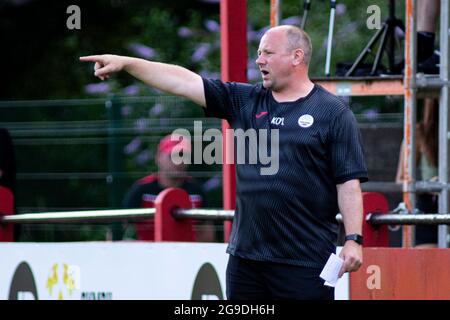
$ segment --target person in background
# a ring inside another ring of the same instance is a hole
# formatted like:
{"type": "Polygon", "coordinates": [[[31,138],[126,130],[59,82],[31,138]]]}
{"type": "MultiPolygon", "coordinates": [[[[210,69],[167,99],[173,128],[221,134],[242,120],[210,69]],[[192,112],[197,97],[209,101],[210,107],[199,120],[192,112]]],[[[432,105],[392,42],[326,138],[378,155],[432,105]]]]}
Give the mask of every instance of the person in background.
{"type": "MultiPolygon", "coordinates": [[[[158,171],[140,179],[133,185],[126,195],[123,201],[123,207],[128,208],[152,208],[159,193],[165,189],[173,187],[183,189],[188,193],[191,202],[192,208],[197,208],[205,206],[205,196],[200,185],[192,178],[187,174],[187,165],[183,163],[179,164],[175,164],[171,158],[171,153],[176,153],[181,156],[184,153],[190,156],[191,152],[191,146],[189,140],[181,136],[167,135],[161,139],[157,148],[156,161],[158,171]]],[[[153,240],[153,231],[154,223],[151,221],[126,226],[122,236],[123,239],[128,239],[153,240]]],[[[211,242],[215,240],[214,227],[210,222],[202,222],[200,223],[195,223],[195,237],[197,241],[205,242],[211,242]]],[[[118,240],[120,234],[112,236],[114,240],[118,240]]]]}
{"type": "MultiPolygon", "coordinates": [[[[424,99],[424,109],[422,121],[417,124],[416,131],[416,164],[420,175],[417,180],[430,181],[436,181],[438,174],[438,105],[437,99],[429,98],[424,99]]],[[[438,227],[435,225],[417,225],[415,229],[415,245],[419,248],[431,248],[437,246],[437,233],[438,227]]],[[[438,197],[436,193],[422,192],[417,194],[416,208],[426,213],[438,213],[438,197]]],[[[397,183],[403,183],[404,175],[403,165],[404,157],[404,142],[402,142],[399,158],[396,180],[397,183]]]]}
{"type": "Polygon", "coordinates": [[[429,74],[439,74],[439,56],[435,51],[436,26],[439,19],[440,9],[440,0],[418,0],[417,5],[417,71],[429,74]]]}

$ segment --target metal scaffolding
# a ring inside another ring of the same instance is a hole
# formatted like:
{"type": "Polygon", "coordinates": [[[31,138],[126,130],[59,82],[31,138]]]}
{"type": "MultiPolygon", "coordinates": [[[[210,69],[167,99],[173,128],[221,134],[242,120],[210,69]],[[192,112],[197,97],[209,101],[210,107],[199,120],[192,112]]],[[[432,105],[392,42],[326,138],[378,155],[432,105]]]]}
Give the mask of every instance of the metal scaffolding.
{"type": "MultiPolygon", "coordinates": [[[[405,173],[403,187],[403,199],[410,214],[414,214],[417,188],[419,182],[423,188],[429,187],[439,191],[439,197],[438,214],[447,214],[449,210],[448,158],[449,120],[449,46],[450,27],[449,22],[450,0],[440,0],[440,74],[436,77],[427,77],[427,82],[418,84],[418,79],[423,77],[417,75],[417,53],[416,33],[417,0],[406,0],[406,9],[405,20],[406,24],[405,45],[405,64],[404,87],[405,92],[404,107],[404,139],[405,143],[403,168],[405,173]],[[415,159],[416,149],[417,88],[432,88],[439,87],[439,146],[438,169],[438,182],[416,181],[415,171],[416,167],[415,159]]],[[[438,229],[438,246],[445,249],[449,246],[448,225],[440,225],[438,229]]],[[[414,228],[406,225],[403,230],[403,247],[409,247],[414,245],[414,228]]]]}

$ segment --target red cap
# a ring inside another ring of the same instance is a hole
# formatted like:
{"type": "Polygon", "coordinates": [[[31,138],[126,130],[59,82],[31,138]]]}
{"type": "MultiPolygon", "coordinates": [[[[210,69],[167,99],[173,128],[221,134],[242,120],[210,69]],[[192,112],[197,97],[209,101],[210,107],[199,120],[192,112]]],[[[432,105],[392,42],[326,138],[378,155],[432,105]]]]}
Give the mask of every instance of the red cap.
{"type": "Polygon", "coordinates": [[[172,134],[166,136],[160,140],[160,142],[158,146],[158,151],[164,153],[169,154],[173,152],[178,152],[182,151],[185,153],[190,153],[191,151],[191,144],[189,138],[185,136],[178,134],[172,134]]]}

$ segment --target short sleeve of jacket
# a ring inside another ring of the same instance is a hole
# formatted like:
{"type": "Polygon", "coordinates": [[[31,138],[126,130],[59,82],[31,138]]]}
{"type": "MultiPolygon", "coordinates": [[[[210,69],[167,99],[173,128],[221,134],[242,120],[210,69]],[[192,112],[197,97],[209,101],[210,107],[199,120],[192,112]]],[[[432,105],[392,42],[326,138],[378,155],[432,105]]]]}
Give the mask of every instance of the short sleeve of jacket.
{"type": "Polygon", "coordinates": [[[330,129],[330,150],[333,174],[336,184],[340,184],[353,179],[359,179],[361,183],[368,181],[368,176],[365,162],[361,136],[356,120],[351,110],[346,108],[332,121],[330,129]]]}
{"type": "Polygon", "coordinates": [[[219,118],[227,120],[231,124],[234,119],[238,117],[241,109],[248,103],[253,86],[248,84],[233,82],[224,82],[217,80],[207,79],[203,78],[206,106],[204,110],[206,116],[219,118]]]}

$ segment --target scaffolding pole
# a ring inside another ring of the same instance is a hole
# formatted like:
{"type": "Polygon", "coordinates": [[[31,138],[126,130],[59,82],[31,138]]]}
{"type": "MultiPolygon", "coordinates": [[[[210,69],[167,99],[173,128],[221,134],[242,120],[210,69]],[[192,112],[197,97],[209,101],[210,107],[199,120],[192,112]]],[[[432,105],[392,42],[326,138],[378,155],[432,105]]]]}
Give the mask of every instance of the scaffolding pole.
{"type": "Polygon", "coordinates": [[[281,1],[283,0],[271,0],[270,9],[270,26],[273,27],[280,25],[281,19],[281,1]]]}
{"type": "MultiPolygon", "coordinates": [[[[403,200],[406,205],[409,212],[411,213],[415,212],[415,182],[416,178],[415,169],[416,165],[415,161],[416,149],[415,133],[417,115],[416,94],[416,50],[416,18],[417,0],[406,0],[405,24],[405,61],[404,84],[405,91],[404,102],[404,155],[403,170],[404,174],[403,187],[403,200]]],[[[407,248],[414,246],[414,226],[403,226],[402,246],[407,248]]]]}
{"type": "MultiPolygon", "coordinates": [[[[448,82],[450,77],[449,62],[449,45],[450,27],[449,22],[450,4],[450,0],[441,0],[440,15],[440,80],[443,82],[440,90],[439,113],[439,161],[438,166],[439,182],[444,185],[448,185],[448,148],[449,100],[449,86],[448,82]]],[[[440,192],[438,207],[440,214],[448,213],[449,208],[448,199],[449,192],[448,188],[443,188],[440,192]]],[[[441,248],[448,248],[448,225],[440,225],[438,228],[438,246],[441,248]]]]}

